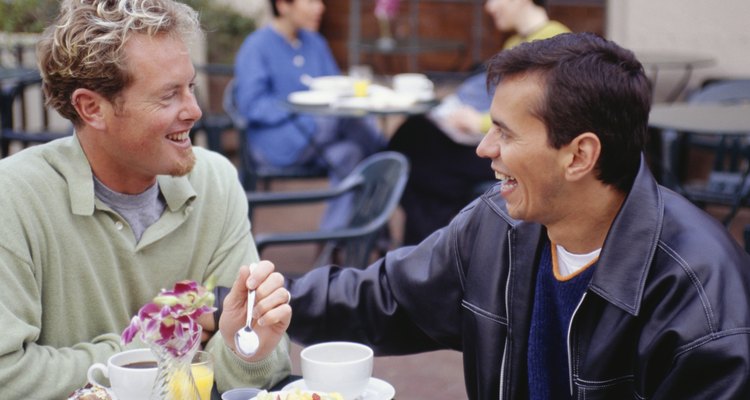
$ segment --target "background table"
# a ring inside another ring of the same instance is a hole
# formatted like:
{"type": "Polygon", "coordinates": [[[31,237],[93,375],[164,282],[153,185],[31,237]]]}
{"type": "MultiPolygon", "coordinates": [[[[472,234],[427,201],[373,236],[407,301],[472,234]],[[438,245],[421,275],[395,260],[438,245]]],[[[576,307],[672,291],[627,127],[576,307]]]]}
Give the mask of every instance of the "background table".
{"type": "Polygon", "coordinates": [[[407,106],[361,107],[337,106],[336,104],[314,105],[306,105],[287,102],[288,107],[295,113],[329,116],[348,117],[364,117],[370,115],[380,116],[401,115],[415,115],[427,113],[438,104],[437,100],[418,102],[407,106]]]}
{"type": "Polygon", "coordinates": [[[729,105],[713,104],[684,104],[657,104],[652,107],[649,119],[650,126],[662,129],[671,129],[711,135],[723,135],[732,134],[741,135],[750,134],[750,103],[733,104],[729,105]]]}
{"type": "Polygon", "coordinates": [[[692,75],[692,71],[697,68],[706,67],[713,65],[714,59],[708,56],[697,54],[683,53],[679,53],[667,51],[635,51],[636,56],[643,66],[647,73],[650,71],[650,77],[653,87],[653,92],[655,95],[659,73],[667,70],[682,71],[682,75],[679,81],[670,91],[665,100],[666,102],[670,103],[676,100],[683,92],[686,88],[692,75]]]}
{"type": "MultiPolygon", "coordinates": [[[[727,149],[724,145],[727,136],[734,136],[729,141],[739,148],[737,166],[730,169],[713,169],[706,185],[702,188],[692,190],[679,179],[666,156],[661,160],[662,178],[664,184],[678,191],[697,204],[721,204],[730,206],[730,212],[721,221],[728,227],[739,208],[745,204],[750,166],[747,160],[742,164],[746,145],[744,136],[750,137],[750,103],[727,104],[707,103],[684,103],[682,104],[670,104],[654,105],[650,114],[649,125],[655,128],[672,130],[707,136],[715,136],[717,145],[715,157],[722,160],[722,148],[727,149]],[[730,188],[725,191],[722,187],[730,188]]],[[[725,165],[722,161],[717,165],[725,165]]]]}

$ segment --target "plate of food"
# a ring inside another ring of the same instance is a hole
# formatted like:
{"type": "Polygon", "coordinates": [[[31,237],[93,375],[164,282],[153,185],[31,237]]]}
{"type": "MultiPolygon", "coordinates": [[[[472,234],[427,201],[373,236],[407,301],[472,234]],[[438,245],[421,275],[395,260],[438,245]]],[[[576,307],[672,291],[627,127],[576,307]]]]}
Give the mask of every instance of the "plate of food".
{"type": "Polygon", "coordinates": [[[303,390],[299,388],[293,388],[295,389],[269,392],[264,390],[259,393],[253,398],[249,400],[344,400],[342,396],[338,393],[325,393],[303,390]]]}
{"type": "MultiPolygon", "coordinates": [[[[395,396],[395,388],[389,383],[383,380],[371,376],[364,391],[356,400],[392,400],[395,396]]],[[[303,393],[309,391],[306,386],[304,379],[300,379],[286,385],[282,389],[283,392],[292,392],[299,391],[303,393]]],[[[267,400],[297,400],[293,398],[287,399],[282,398],[278,399],[274,398],[267,400]]],[[[321,398],[321,400],[335,400],[336,398],[332,398],[321,398]]],[[[340,395],[337,393],[330,393],[327,395],[340,395]]]]}

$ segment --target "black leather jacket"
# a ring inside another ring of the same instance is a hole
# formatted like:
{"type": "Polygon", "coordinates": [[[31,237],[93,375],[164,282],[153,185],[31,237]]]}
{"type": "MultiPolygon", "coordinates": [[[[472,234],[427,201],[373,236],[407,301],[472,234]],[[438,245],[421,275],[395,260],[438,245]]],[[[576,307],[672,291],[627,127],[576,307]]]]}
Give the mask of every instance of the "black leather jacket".
{"type": "MultiPolygon", "coordinates": [[[[659,186],[643,165],[606,239],[589,288],[574,313],[568,336],[571,391],[574,399],[750,399],[750,259],[719,223],[673,192],[659,186]]],[[[338,339],[369,343],[379,355],[407,354],[438,349],[462,350],[468,399],[527,399],[527,344],[535,278],[540,250],[547,234],[541,225],[514,221],[506,213],[500,196],[490,191],[465,208],[447,227],[437,232],[417,246],[394,250],[365,270],[322,267],[291,283],[293,316],[289,333],[294,340],[304,343],[338,339]]]]}

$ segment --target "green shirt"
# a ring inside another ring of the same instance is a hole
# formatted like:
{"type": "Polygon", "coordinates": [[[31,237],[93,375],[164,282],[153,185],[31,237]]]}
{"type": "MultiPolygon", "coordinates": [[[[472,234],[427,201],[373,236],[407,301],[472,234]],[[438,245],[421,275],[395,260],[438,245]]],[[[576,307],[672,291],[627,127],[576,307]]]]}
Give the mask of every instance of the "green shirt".
{"type": "MultiPolygon", "coordinates": [[[[110,355],[122,350],[120,334],[141,306],[149,301],[163,288],[171,288],[176,281],[186,279],[204,282],[211,274],[216,275],[219,285],[230,286],[240,266],[258,260],[247,214],[247,201],[232,164],[222,156],[198,147],[194,148],[197,161],[192,172],[184,177],[158,176],[158,181],[167,206],[159,220],[148,228],[138,242],[124,219],[95,197],[92,171],[76,136],[32,147],[0,161],[0,324],[2,331],[0,342],[0,398],[61,399],[86,383],[86,371],[93,362],[105,362],[110,355]]],[[[220,391],[239,386],[270,386],[290,373],[289,342],[285,337],[271,356],[257,363],[246,363],[230,352],[217,333],[206,347],[216,358],[216,381],[220,391]]]]}
{"type": "Polygon", "coordinates": [[[544,25],[532,33],[526,36],[523,36],[516,34],[507,39],[503,45],[503,50],[512,48],[522,43],[545,39],[553,37],[559,34],[570,32],[569,28],[557,21],[550,20],[544,25]]]}

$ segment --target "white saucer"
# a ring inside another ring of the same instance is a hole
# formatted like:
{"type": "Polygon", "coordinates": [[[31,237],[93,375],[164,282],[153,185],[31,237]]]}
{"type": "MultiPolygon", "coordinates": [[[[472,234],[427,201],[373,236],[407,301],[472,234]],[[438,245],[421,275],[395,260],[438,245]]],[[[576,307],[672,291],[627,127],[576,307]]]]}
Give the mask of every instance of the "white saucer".
{"type": "Polygon", "coordinates": [[[290,93],[288,97],[288,101],[295,104],[316,106],[319,105],[326,105],[331,103],[339,97],[335,92],[312,90],[310,91],[299,91],[290,93]]]}
{"type": "MultiPolygon", "coordinates": [[[[395,395],[395,389],[392,385],[385,381],[377,378],[371,377],[365,390],[361,396],[356,400],[392,400],[395,395]]],[[[286,391],[293,390],[297,388],[301,390],[308,390],[303,379],[298,380],[290,383],[283,388],[282,391],[286,391]]]]}

